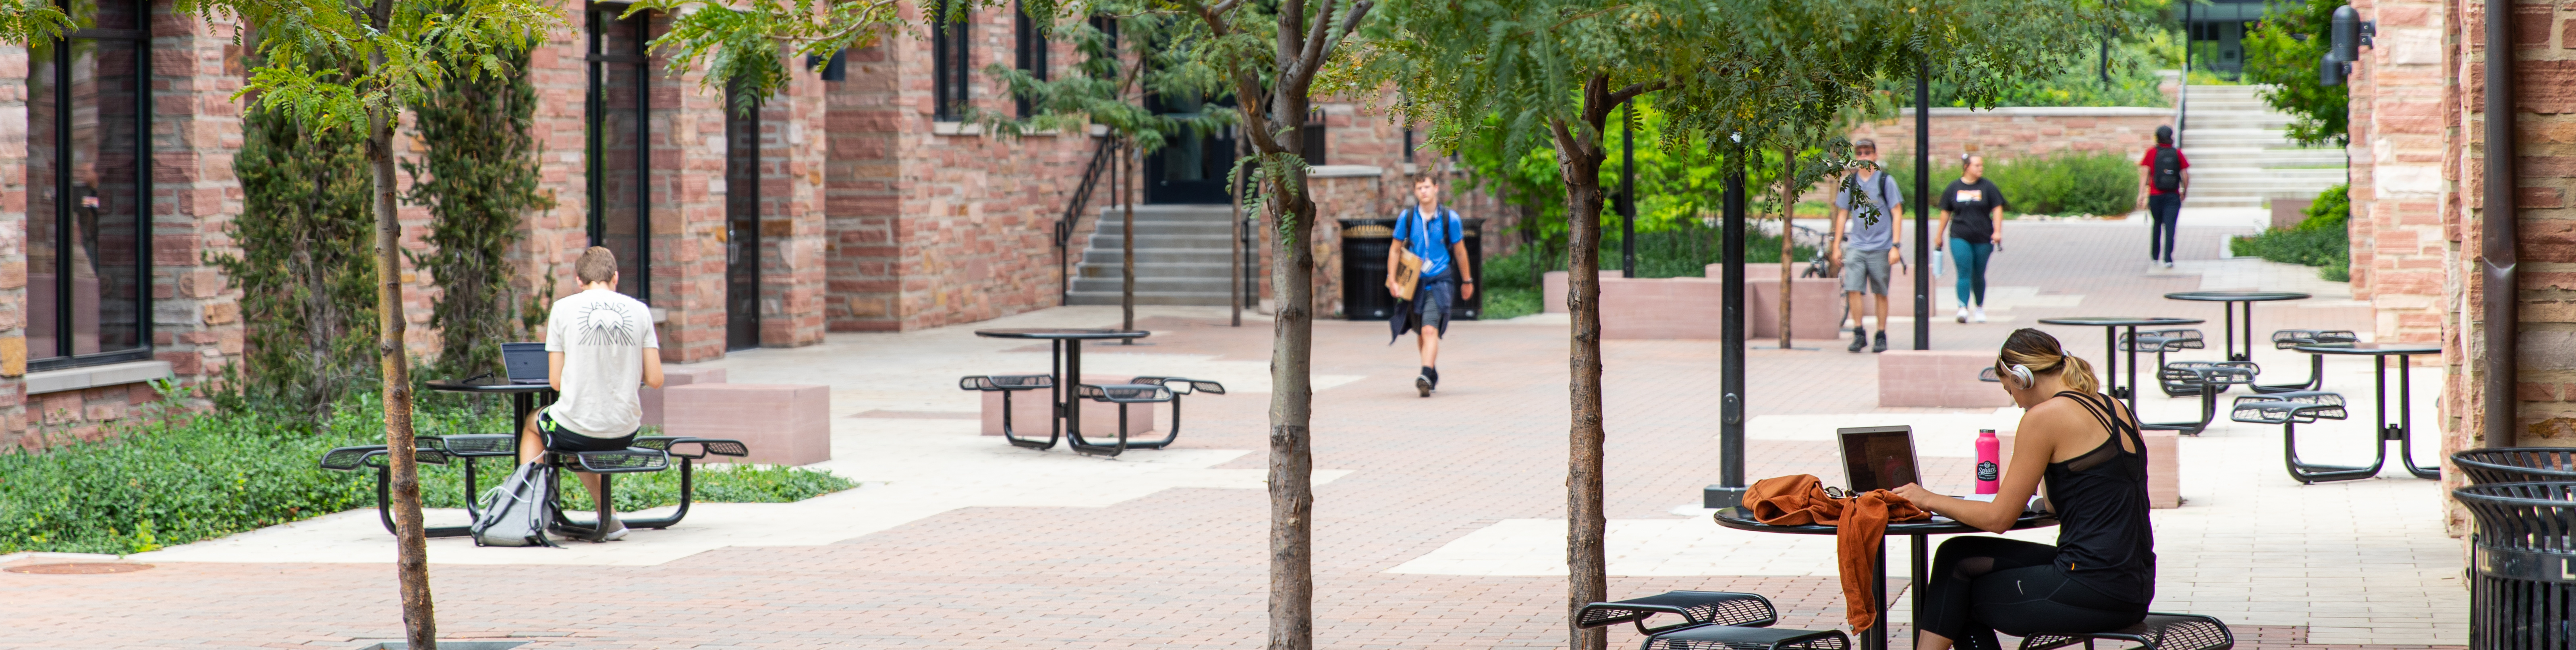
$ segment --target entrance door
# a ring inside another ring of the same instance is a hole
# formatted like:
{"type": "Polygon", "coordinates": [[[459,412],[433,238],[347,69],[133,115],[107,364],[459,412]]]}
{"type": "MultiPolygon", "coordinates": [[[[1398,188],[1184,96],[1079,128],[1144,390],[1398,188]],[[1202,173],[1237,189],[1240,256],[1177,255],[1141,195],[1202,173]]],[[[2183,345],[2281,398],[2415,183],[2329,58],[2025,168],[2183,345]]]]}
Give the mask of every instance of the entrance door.
{"type": "MultiPolygon", "coordinates": [[[[1186,130],[1176,136],[1160,151],[1148,156],[1145,162],[1146,202],[1173,204],[1225,204],[1232,201],[1225,188],[1225,181],[1235,157],[1235,127],[1227,127],[1202,136],[1186,130]]],[[[1233,106],[1233,99],[1207,103],[1197,96],[1171,97],[1148,95],[1147,110],[1175,117],[1195,117],[1208,108],[1233,106]]]]}
{"type": "Polygon", "coordinates": [[[727,191],[724,247],[726,258],[726,347],[728,351],[760,347],[760,264],[762,253],[760,238],[761,121],[758,107],[745,114],[738,110],[730,92],[725,105],[727,149],[724,182],[727,191]]]}

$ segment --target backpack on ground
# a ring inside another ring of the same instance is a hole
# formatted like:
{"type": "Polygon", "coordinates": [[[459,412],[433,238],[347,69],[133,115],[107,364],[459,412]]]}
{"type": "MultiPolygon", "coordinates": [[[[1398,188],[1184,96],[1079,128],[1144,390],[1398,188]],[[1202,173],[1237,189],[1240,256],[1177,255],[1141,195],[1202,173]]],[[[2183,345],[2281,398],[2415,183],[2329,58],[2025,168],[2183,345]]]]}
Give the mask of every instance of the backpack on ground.
{"type": "Polygon", "coordinates": [[[554,468],[540,463],[528,463],[520,466],[501,484],[487,491],[478,502],[479,514],[470,528],[472,538],[477,546],[554,546],[544,535],[549,517],[545,492],[552,482],[554,468]]]}
{"type": "Polygon", "coordinates": [[[2171,193],[2178,191],[2181,186],[2181,156],[2176,148],[2169,146],[2160,146],[2155,149],[2152,160],[2151,175],[2153,186],[2158,192],[2171,193]]]}

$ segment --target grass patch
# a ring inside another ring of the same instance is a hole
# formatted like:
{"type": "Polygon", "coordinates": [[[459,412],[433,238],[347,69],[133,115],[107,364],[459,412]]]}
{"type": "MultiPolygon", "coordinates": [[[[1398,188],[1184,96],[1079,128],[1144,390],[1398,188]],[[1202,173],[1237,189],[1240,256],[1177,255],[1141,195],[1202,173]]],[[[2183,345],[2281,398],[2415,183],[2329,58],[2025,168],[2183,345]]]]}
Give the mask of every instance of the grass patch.
{"type": "MultiPolygon", "coordinates": [[[[373,392],[348,399],[317,431],[290,425],[298,419],[246,410],[216,410],[169,421],[149,412],[134,418],[107,441],[60,446],[45,451],[0,454],[0,553],[23,551],[137,553],[374,505],[372,470],[337,472],[317,468],[320,455],[333,447],[382,443],[382,410],[373,392]]],[[[851,487],[851,481],[822,472],[789,467],[747,467],[698,473],[698,502],[788,502],[851,487]]],[[[415,411],[415,428],[422,436],[513,431],[506,411],[475,409],[426,399],[415,411]]],[[[677,472],[619,477],[618,508],[629,510],[677,503],[677,472]]],[[[429,507],[462,507],[462,463],[422,466],[424,498],[429,507]]],[[[509,462],[483,462],[485,489],[507,474],[509,462]]],[[[575,481],[567,480],[570,503],[587,503],[575,481]]]]}
{"type": "Polygon", "coordinates": [[[2240,237],[2229,240],[2231,255],[2254,256],[2270,261],[2320,267],[2320,277],[2332,281],[2350,281],[2350,258],[2348,186],[2338,185],[2322,193],[2306,212],[2306,218],[2298,225],[2285,229],[2271,229],[2252,237],[2240,237]]]}
{"type": "MultiPolygon", "coordinates": [[[[1985,178],[1991,180],[2011,203],[2006,215],[2032,214],[2056,216],[2089,215],[2128,215],[2136,205],[2139,168],[2131,154],[2107,152],[2069,153],[2009,159],[1997,157],[1987,159],[1985,178]]],[[[1956,157],[1935,164],[1930,186],[1936,193],[1964,175],[1956,157]]],[[[1905,195],[1913,193],[1911,159],[1890,162],[1890,173],[1905,195]]]]}

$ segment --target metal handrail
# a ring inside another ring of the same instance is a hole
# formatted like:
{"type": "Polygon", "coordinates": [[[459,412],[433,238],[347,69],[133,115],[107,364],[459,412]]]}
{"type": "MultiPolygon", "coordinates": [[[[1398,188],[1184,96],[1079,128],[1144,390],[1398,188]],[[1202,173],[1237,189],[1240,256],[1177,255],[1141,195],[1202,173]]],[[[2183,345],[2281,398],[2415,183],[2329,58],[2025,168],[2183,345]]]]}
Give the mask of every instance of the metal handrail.
{"type": "Polygon", "coordinates": [[[1059,305],[1069,304],[1069,243],[1079,218],[1087,206],[1102,174],[1107,170],[1115,148],[1115,138],[1098,138],[1094,153],[1073,193],[1063,215],[1055,225],[1054,243],[1059,255],[1059,305]]]}

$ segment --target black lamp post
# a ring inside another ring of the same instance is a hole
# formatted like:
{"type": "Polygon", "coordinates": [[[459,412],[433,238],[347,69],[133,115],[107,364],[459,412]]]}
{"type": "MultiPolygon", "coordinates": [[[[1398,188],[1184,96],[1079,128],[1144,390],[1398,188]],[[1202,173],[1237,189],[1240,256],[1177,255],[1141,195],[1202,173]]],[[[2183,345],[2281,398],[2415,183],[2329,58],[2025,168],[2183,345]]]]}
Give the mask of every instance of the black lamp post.
{"type": "Polygon", "coordinates": [[[1911,202],[1916,212],[1916,246],[1915,267],[1912,271],[1914,282],[1914,350],[1929,350],[1930,318],[1929,282],[1930,254],[1928,209],[1929,181],[1929,130],[1928,55],[1918,60],[1918,76],[1915,87],[1916,129],[1914,196],[1911,202]]]}
{"type": "Polygon", "coordinates": [[[1744,461],[1745,446],[1746,338],[1745,308],[1746,165],[1744,161],[1747,150],[1738,133],[1725,151],[1725,192],[1722,204],[1722,297],[1722,355],[1721,370],[1720,483],[1704,488],[1704,508],[1738,507],[1747,488],[1744,461]]]}

